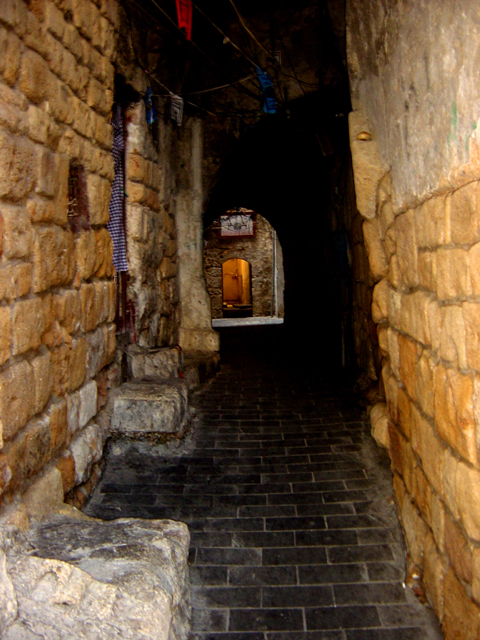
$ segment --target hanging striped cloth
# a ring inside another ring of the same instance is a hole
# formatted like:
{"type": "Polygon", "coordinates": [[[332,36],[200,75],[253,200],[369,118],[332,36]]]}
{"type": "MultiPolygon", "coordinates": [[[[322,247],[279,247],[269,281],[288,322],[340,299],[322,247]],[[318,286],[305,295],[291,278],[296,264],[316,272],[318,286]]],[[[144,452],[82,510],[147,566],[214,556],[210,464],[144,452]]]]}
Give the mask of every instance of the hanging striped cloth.
{"type": "Polygon", "coordinates": [[[109,220],[107,227],[113,242],[113,263],[117,272],[128,271],[123,215],[125,194],[124,189],[124,152],[125,146],[123,124],[123,110],[119,103],[114,104],[112,123],[113,129],[113,138],[112,155],[114,162],[114,180],[112,186],[112,191],[109,209],[109,220]]]}

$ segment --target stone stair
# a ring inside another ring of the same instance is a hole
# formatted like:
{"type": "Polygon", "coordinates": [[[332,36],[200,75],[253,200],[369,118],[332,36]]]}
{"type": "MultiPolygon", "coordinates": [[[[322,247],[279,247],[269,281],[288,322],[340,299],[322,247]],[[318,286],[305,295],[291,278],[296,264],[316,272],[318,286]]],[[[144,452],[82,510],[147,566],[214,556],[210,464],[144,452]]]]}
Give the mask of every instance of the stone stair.
{"type": "Polygon", "coordinates": [[[190,353],[185,355],[179,347],[147,350],[131,344],[127,351],[128,366],[132,379],[119,387],[114,398],[111,425],[111,435],[119,437],[126,437],[134,439],[155,439],[167,437],[181,437],[192,417],[192,411],[189,402],[189,392],[196,388],[215,373],[218,367],[219,353],[190,353]]]}

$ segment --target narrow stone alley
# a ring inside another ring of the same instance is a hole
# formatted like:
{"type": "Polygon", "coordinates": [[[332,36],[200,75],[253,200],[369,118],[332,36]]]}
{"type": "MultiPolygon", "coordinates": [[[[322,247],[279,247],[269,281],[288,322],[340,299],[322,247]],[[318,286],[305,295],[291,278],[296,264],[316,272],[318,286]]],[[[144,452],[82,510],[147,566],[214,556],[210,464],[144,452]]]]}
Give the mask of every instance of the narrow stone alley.
{"type": "Polygon", "coordinates": [[[372,440],[363,410],[347,381],[333,373],[320,361],[307,363],[308,355],[297,348],[287,351],[283,340],[284,326],[222,330],[222,370],[194,396],[198,417],[183,447],[110,443],[103,479],[85,510],[89,515],[107,519],[124,517],[169,518],[186,522],[191,532],[192,640],[434,640],[442,637],[433,615],[405,586],[405,551],[393,504],[388,457],[372,440]]]}

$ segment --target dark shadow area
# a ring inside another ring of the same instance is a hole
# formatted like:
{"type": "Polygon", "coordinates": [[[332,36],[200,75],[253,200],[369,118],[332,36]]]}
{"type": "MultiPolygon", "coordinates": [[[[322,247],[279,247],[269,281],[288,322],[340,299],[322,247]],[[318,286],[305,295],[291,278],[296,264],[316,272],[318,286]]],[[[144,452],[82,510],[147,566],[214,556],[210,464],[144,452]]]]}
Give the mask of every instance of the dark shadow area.
{"type": "Polygon", "coordinates": [[[220,169],[216,184],[210,196],[205,216],[205,227],[224,211],[239,205],[251,208],[266,218],[276,230],[283,249],[285,276],[285,305],[289,310],[286,325],[290,340],[332,366],[347,366],[353,362],[350,316],[351,298],[351,271],[348,259],[348,242],[349,222],[341,209],[347,210],[348,193],[343,193],[339,176],[349,171],[350,161],[346,113],[349,101],[339,92],[326,103],[319,92],[296,101],[289,110],[264,119],[240,140],[220,169]]]}

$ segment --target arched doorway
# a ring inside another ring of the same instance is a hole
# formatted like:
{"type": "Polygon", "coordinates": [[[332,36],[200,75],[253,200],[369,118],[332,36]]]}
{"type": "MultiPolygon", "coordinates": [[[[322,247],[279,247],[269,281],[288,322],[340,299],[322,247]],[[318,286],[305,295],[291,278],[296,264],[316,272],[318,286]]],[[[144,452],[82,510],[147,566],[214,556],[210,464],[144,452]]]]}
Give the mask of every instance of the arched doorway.
{"type": "Polygon", "coordinates": [[[275,230],[266,219],[259,214],[245,209],[239,209],[240,213],[244,213],[251,219],[252,225],[249,233],[227,233],[222,233],[222,221],[232,222],[232,228],[236,221],[237,212],[229,210],[205,229],[204,236],[204,270],[207,287],[211,300],[212,319],[216,321],[224,318],[239,317],[268,318],[284,319],[284,277],[282,249],[275,230]],[[242,280],[244,289],[243,298],[239,300],[238,288],[242,280]],[[226,284],[224,284],[224,270],[237,276],[227,276],[226,284]],[[231,311],[233,304],[238,311],[243,304],[244,313],[231,311]],[[248,275],[245,267],[249,264],[248,275]]]}
{"type": "Polygon", "coordinates": [[[238,258],[233,258],[226,261],[222,264],[222,303],[223,317],[251,317],[253,313],[251,286],[251,270],[249,261],[238,258]]]}

